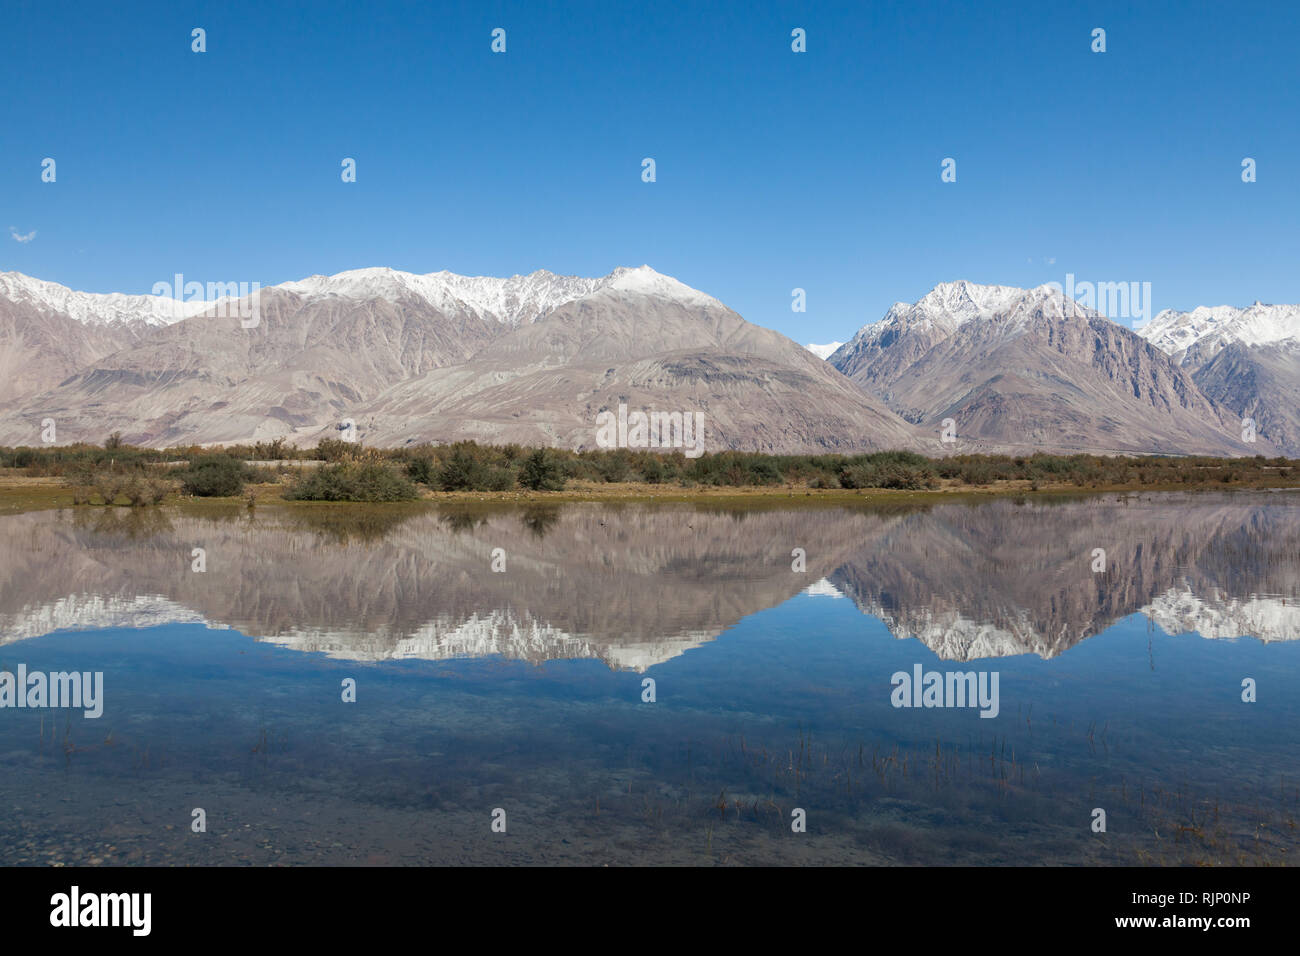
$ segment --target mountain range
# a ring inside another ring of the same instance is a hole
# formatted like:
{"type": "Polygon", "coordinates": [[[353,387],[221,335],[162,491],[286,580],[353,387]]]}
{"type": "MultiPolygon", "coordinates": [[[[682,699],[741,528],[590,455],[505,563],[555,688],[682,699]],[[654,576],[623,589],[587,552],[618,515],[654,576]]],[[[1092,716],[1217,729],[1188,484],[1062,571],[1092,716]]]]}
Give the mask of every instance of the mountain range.
{"type": "Polygon", "coordinates": [[[1190,312],[1162,311],[1137,333],[1165,352],[1183,369],[1189,373],[1204,395],[1241,415],[1252,418],[1260,435],[1293,456],[1300,450],[1300,305],[1267,305],[1257,302],[1243,310],[1230,307],[1198,308],[1190,312]]]}
{"type": "Polygon", "coordinates": [[[1065,451],[1234,455],[1300,453],[1300,306],[1260,306],[1161,313],[1136,333],[1044,286],[1036,289],[945,282],[914,304],[898,303],[843,344],[806,347],[750,322],[705,293],[642,265],[592,279],[540,271],[504,279],[369,268],[283,283],[256,292],[258,321],[249,328],[223,303],[80,292],[13,272],[0,274],[0,445],[39,444],[45,420],[56,422],[58,442],[101,442],[114,431],[135,444],[158,446],[243,442],[281,437],[306,447],[352,421],[362,442],[383,446],[459,440],[594,448],[597,414],[625,405],[634,410],[701,413],[706,421],[705,448],[793,453],[852,452],[905,447],[930,453],[1065,451]],[[1255,419],[1255,441],[1243,440],[1243,416],[1255,419]]]}
{"type": "MultiPolygon", "coordinates": [[[[1260,428],[1254,442],[1242,441],[1243,394],[1222,389],[1208,395],[1190,370],[1167,351],[1164,340],[1131,330],[1065,296],[1050,284],[1029,290],[960,281],[939,286],[914,304],[896,303],[880,321],[865,326],[826,360],[904,419],[935,435],[950,421],[960,449],[1021,453],[1035,450],[1230,455],[1273,453],[1281,432],[1260,428]]],[[[1293,361],[1280,377],[1300,385],[1300,363],[1293,361]]],[[[1300,325],[1291,322],[1292,344],[1300,342],[1300,325]]]]}

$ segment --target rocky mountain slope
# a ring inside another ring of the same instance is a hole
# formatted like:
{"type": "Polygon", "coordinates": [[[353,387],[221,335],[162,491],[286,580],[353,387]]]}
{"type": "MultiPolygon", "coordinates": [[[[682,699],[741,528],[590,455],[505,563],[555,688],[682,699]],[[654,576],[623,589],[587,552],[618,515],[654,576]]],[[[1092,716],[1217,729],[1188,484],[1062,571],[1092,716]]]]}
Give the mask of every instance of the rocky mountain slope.
{"type": "Polygon", "coordinates": [[[1167,354],[1192,377],[1204,394],[1239,416],[1254,419],[1258,435],[1291,456],[1300,455],[1300,305],[1268,305],[1258,302],[1244,309],[1223,306],[1182,312],[1164,310],[1137,333],[1167,354]]]}
{"type": "Polygon", "coordinates": [[[1140,336],[1046,286],[1031,290],[958,282],[941,285],[913,305],[898,303],[879,321],[863,328],[827,360],[902,417],[929,432],[937,444],[945,419],[953,421],[958,441],[943,450],[961,452],[996,451],[1019,453],[1035,450],[1235,455],[1273,451],[1267,442],[1251,446],[1241,441],[1239,417],[1203,394],[1190,375],[1140,336]]]}
{"type": "Polygon", "coordinates": [[[705,449],[807,453],[912,448],[933,454],[1046,451],[1115,453],[1300,454],[1300,307],[1261,305],[1162,313],[1137,334],[1043,286],[1032,290],[958,282],[941,284],[915,304],[899,303],[821,360],[831,346],[804,346],[748,322],[713,297],[644,266],[589,279],[546,272],[501,278],[371,268],[308,278],[260,290],[254,327],[221,305],[150,296],[84,294],[13,272],[0,276],[0,444],[36,444],[45,420],[55,419],[59,442],[100,441],[116,430],[131,442],[156,446],[240,442],[281,437],[307,446],[353,422],[362,441],[379,445],[464,439],[593,448],[599,413],[618,410],[692,413],[705,420],[705,449]],[[1257,421],[1257,442],[1242,440],[1245,415],[1257,421]],[[939,441],[949,419],[957,441],[939,441]]]}
{"type": "MultiPolygon", "coordinates": [[[[99,441],[115,430],[134,443],[158,446],[281,438],[308,444],[336,432],[339,422],[353,420],[363,441],[381,445],[460,438],[591,447],[595,441],[597,413],[624,403],[631,409],[703,414],[706,449],[738,448],[790,452],[908,447],[917,441],[913,429],[794,342],[746,322],[715,299],[645,266],[590,280],[542,272],[502,279],[369,269],[289,283],[260,291],[260,321],[244,329],[238,316],[216,309],[133,333],[126,345],[73,356],[58,371],[59,383],[36,392],[29,384],[0,414],[0,444],[36,443],[41,420],[55,418],[61,441],[99,441]]],[[[115,323],[82,323],[87,330],[116,327],[115,323]]],[[[75,319],[54,314],[51,323],[66,325],[75,319]]]]}
{"type": "Polygon", "coordinates": [[[917,436],[903,422],[832,369],[784,336],[749,323],[719,302],[648,270],[635,270],[581,298],[560,306],[543,319],[511,330],[463,364],[444,366],[399,383],[357,410],[356,420],[369,441],[384,445],[474,438],[482,441],[556,444],[576,448],[594,448],[597,414],[625,403],[629,409],[694,412],[704,415],[707,448],[791,452],[850,451],[913,446],[917,436]]]}

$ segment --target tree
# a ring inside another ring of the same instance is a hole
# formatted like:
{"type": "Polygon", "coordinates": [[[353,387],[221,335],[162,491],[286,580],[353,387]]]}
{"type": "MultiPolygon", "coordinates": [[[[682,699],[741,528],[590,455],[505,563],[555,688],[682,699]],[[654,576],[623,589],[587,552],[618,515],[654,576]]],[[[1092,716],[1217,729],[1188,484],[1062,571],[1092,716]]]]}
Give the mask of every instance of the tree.
{"type": "Polygon", "coordinates": [[[556,491],[563,490],[566,482],[560,466],[548,449],[539,448],[527,457],[521,470],[519,481],[526,488],[533,490],[556,491]]]}

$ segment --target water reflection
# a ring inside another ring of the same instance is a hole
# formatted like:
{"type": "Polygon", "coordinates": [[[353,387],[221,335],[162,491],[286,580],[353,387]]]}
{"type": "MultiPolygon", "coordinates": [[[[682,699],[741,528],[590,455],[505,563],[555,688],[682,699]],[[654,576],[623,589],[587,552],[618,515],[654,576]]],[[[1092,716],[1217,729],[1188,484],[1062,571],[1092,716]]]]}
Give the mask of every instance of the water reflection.
{"type": "Polygon", "coordinates": [[[103,671],[105,716],[0,709],[0,863],[274,864],[279,863],[884,863],[1258,864],[1290,862],[1298,848],[1300,701],[1300,498],[1256,492],[872,507],[569,504],[561,507],[84,509],[0,517],[0,669],[103,671]],[[999,672],[1000,709],[992,720],[969,708],[894,708],[890,675],[915,669],[999,672]],[[193,806],[207,809],[210,832],[201,839],[187,829],[193,806]],[[509,840],[490,833],[490,813],[508,810],[509,840]],[[340,701],[342,680],[357,681],[356,704],[340,701]],[[1258,703],[1241,701],[1243,678],[1259,686],[1258,703]],[[793,809],[807,811],[807,833],[790,830],[793,809]],[[1107,833],[1091,830],[1095,808],[1107,810],[1107,833]],[[655,703],[643,699],[645,677],[657,682],[655,703]]]}
{"type": "Polygon", "coordinates": [[[1108,496],[1054,503],[1005,501],[912,508],[718,508],[594,504],[429,510],[421,507],[265,509],[198,515],[158,509],[92,509],[32,513],[0,519],[0,626],[6,643],[62,629],[142,626],[199,621],[293,648],[357,660],[499,656],[538,663],[549,659],[599,658],[612,667],[643,671],[714,638],[748,616],[786,601],[800,592],[842,594],[900,638],[917,638],[945,661],[1027,654],[1051,658],[1138,612],[1166,632],[1285,641],[1300,636],[1300,509],[1294,495],[1276,494],[1108,496]],[[206,572],[190,570],[195,547],[205,553],[206,572]],[[796,548],[806,556],[803,572],[794,570],[796,548]],[[1105,571],[1093,570],[1103,550],[1105,571]]]}

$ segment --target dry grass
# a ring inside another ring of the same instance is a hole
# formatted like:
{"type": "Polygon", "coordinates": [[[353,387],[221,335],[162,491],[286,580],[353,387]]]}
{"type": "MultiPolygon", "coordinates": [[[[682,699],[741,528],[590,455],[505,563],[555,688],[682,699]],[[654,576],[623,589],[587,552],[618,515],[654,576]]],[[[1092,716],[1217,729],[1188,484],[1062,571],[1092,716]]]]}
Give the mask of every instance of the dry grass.
{"type": "MultiPolygon", "coordinates": [[[[674,484],[570,480],[565,490],[556,492],[534,492],[519,488],[501,492],[481,491],[440,492],[422,488],[421,500],[433,502],[603,501],[608,500],[643,501],[758,500],[808,503],[881,502],[932,502],[952,497],[1045,496],[1081,496],[1109,493],[1300,487],[1300,479],[1275,477],[1257,481],[1150,484],[1114,483],[1084,488],[1070,482],[995,481],[986,485],[974,485],[951,479],[940,480],[938,488],[925,490],[869,489],[816,489],[801,483],[759,486],[706,486],[684,487],[674,484]]],[[[0,468],[0,514],[75,506],[77,494],[59,478],[28,476],[23,469],[0,468]]],[[[281,497],[285,486],[277,481],[249,484],[238,498],[212,499],[213,503],[245,502],[286,504],[281,497]]],[[[349,503],[322,503],[332,508],[349,503]]],[[[185,505],[196,503],[182,498],[185,505]]]]}

